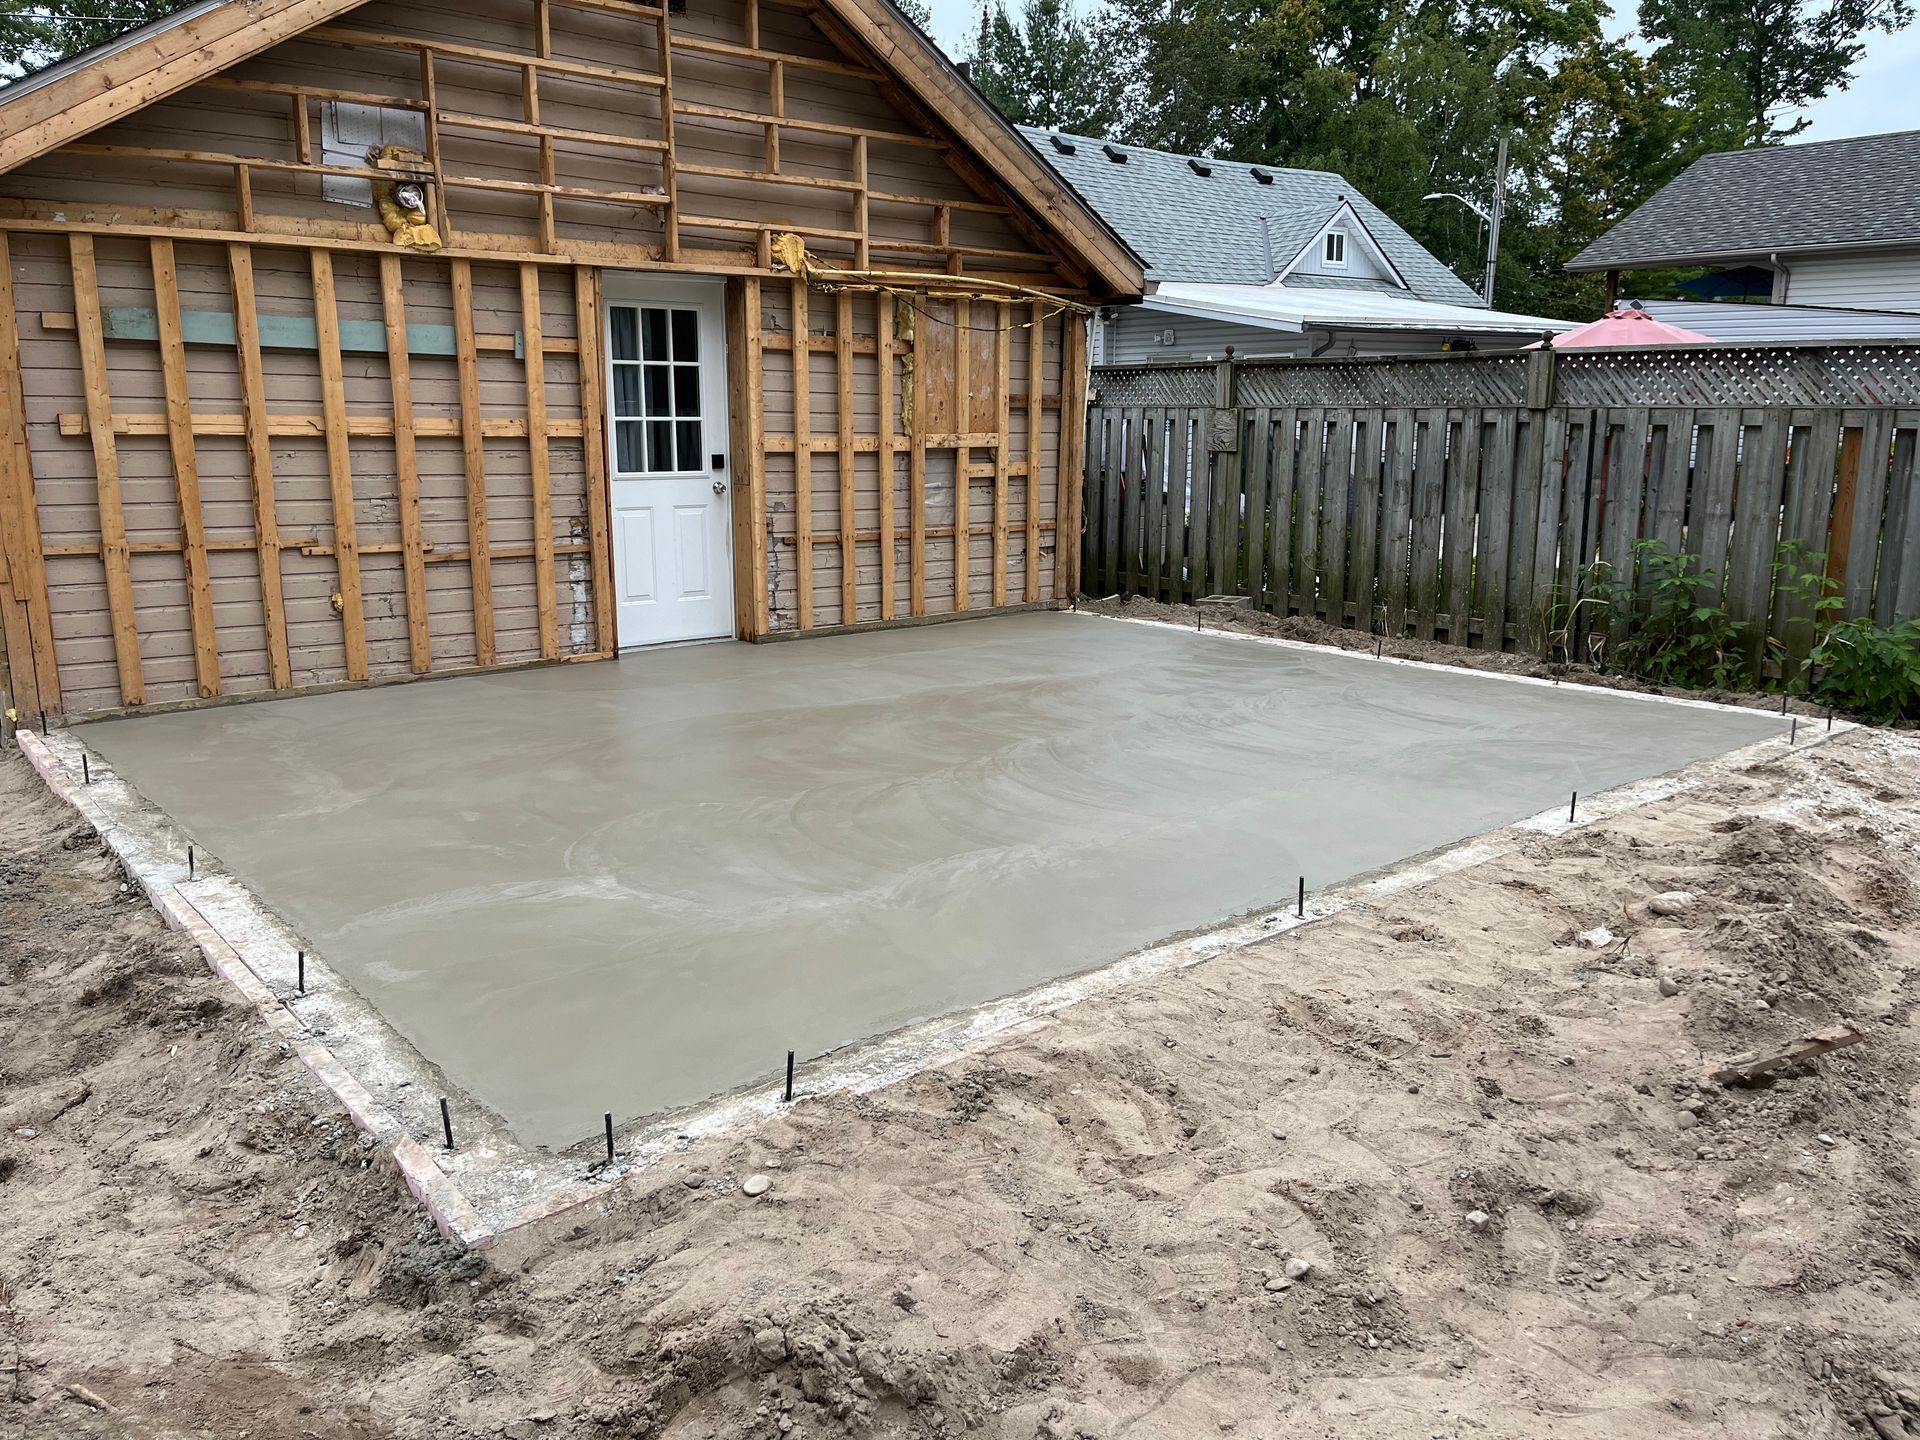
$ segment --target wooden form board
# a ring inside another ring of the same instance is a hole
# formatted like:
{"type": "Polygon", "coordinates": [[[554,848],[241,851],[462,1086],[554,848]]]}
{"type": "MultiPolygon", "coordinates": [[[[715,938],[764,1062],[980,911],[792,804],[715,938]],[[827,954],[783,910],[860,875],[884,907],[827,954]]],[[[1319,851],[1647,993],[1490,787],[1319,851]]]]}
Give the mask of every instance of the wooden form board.
{"type": "Polygon", "coordinates": [[[595,272],[403,256],[101,238],[7,237],[13,303],[0,305],[0,372],[18,377],[0,425],[20,439],[0,450],[0,539],[5,545],[11,692],[64,714],[612,652],[595,272]],[[104,294],[152,303],[154,340],[105,341],[100,314],[104,294]],[[316,348],[298,352],[262,350],[258,317],[296,308],[315,321],[316,348]],[[232,346],[185,345],[179,315],[215,302],[236,320],[232,346]],[[343,364],[338,327],[347,315],[383,325],[388,353],[343,364]],[[463,340],[451,357],[409,353],[408,321],[448,322],[463,340]],[[524,334],[526,356],[469,342],[508,329],[524,334]],[[73,316],[72,326],[42,324],[43,315],[73,316]]]}
{"type": "Polygon", "coordinates": [[[1775,564],[1788,554],[1823,575],[1846,615],[1920,616],[1920,514],[1915,514],[1920,407],[1242,406],[1101,404],[1087,411],[1085,563],[1089,589],[1189,601],[1211,593],[1250,595],[1263,610],[1486,649],[1557,647],[1582,658],[1589,627],[1575,601],[1592,592],[1596,563],[1639,585],[1650,579],[1641,540],[1697,556],[1707,577],[1702,594],[1746,624],[1749,650],[1795,673],[1813,644],[1811,600],[1782,581],[1775,564]]]}
{"type": "Polygon", "coordinates": [[[765,604],[765,632],[853,625],[1024,603],[1065,592],[1054,539],[1080,485],[1071,423],[1063,429],[1062,406],[1074,403],[1075,386],[1060,387],[1074,327],[1051,302],[971,302],[970,306],[886,293],[850,292],[828,295],[791,280],[774,290],[763,289],[745,341],[762,358],[764,426],[751,440],[765,501],[752,562],[752,593],[765,604]]]}

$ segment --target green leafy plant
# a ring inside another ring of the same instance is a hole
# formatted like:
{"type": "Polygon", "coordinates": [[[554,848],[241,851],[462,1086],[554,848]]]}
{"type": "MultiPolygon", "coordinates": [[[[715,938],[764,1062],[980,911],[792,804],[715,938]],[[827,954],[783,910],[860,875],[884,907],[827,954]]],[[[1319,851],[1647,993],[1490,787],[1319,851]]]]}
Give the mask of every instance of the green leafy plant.
{"type": "Polygon", "coordinates": [[[1601,560],[1588,567],[1584,577],[1585,596],[1575,602],[1559,635],[1563,650],[1577,612],[1586,607],[1596,662],[1657,684],[1694,688],[1728,688],[1740,682],[1745,665],[1740,643],[1747,626],[1707,597],[1718,595],[1717,576],[1703,568],[1698,556],[1673,550],[1657,540],[1639,540],[1634,547],[1635,565],[1621,570],[1601,560]]]}
{"type": "Polygon", "coordinates": [[[1920,720],[1920,620],[1909,619],[1890,626],[1878,625],[1868,616],[1826,625],[1811,657],[1814,700],[1879,725],[1920,720]]]}

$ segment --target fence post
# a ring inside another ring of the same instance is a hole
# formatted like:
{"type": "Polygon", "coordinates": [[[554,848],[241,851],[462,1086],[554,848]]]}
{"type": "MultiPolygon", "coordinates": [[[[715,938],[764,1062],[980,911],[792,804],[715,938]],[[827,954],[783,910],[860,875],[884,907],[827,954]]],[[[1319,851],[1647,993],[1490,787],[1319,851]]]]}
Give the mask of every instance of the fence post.
{"type": "Polygon", "coordinates": [[[1196,598],[1207,593],[1242,593],[1238,560],[1242,547],[1242,522],[1239,502],[1241,421],[1237,407],[1236,365],[1229,346],[1224,359],[1215,365],[1213,410],[1208,423],[1210,534],[1207,575],[1196,577],[1196,598]]]}
{"type": "Polygon", "coordinates": [[[1557,401],[1557,353],[1548,341],[1542,348],[1528,352],[1525,397],[1526,408],[1540,412],[1552,408],[1557,401]]]}

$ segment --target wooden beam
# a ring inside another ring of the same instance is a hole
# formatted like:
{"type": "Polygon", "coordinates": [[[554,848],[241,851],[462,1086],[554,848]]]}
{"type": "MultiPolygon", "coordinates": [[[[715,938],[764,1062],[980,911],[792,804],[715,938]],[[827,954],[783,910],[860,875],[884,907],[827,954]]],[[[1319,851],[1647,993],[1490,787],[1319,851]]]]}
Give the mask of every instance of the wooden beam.
{"type": "Polygon", "coordinates": [[[574,272],[576,323],[578,342],[582,432],[586,455],[589,528],[596,650],[608,658],[617,653],[610,537],[610,502],[604,405],[604,366],[600,348],[602,306],[599,297],[599,271],[582,268],[574,272]]]}
{"type": "Polygon", "coordinates": [[[662,136],[666,147],[662,155],[663,183],[666,194],[663,242],[663,258],[670,263],[678,262],[680,254],[680,219],[675,139],[675,103],[673,97],[672,66],[672,38],[668,10],[663,6],[659,19],[656,40],[660,70],[661,96],[659,107],[662,136]]]}
{"type": "MultiPolygon", "coordinates": [[[[797,343],[792,352],[792,393],[795,458],[795,530],[799,561],[796,574],[798,627],[804,630],[813,627],[812,498],[812,477],[810,369],[810,348],[797,343]]],[[[803,277],[791,281],[792,330],[797,342],[809,336],[808,287],[803,277]]]]}
{"type": "MultiPolygon", "coordinates": [[[[265,433],[274,438],[325,438],[326,417],[318,414],[295,414],[275,411],[265,417],[265,433]]],[[[160,412],[116,412],[111,419],[115,435],[166,436],[167,416],[160,412]]],[[[246,432],[245,414],[195,412],[190,416],[192,432],[197,436],[243,436],[246,432]]],[[[463,419],[429,415],[415,415],[412,428],[416,438],[462,438],[467,430],[463,419]]],[[[529,430],[525,417],[488,416],[481,419],[478,430],[484,439],[525,440],[529,430]]],[[[346,417],[347,434],[353,438],[390,438],[395,432],[391,416],[351,414],[346,417]]],[[[583,432],[582,422],[572,417],[549,417],[549,438],[579,438],[583,432]]],[[[84,438],[89,432],[85,414],[69,412],[56,416],[61,435],[84,438]]],[[[834,444],[830,439],[816,442],[816,446],[834,444]]]]}
{"type": "Polygon", "coordinates": [[[420,510],[420,492],[402,263],[398,255],[380,257],[383,317],[386,332],[402,554],[409,639],[409,659],[411,672],[424,675],[432,669],[430,609],[425,576],[425,553],[420,510]]]}
{"type": "MultiPolygon", "coordinates": [[[[955,610],[963,612],[970,608],[971,488],[966,468],[971,446],[958,447],[955,457],[954,494],[955,520],[953,602],[955,610]]],[[[953,421],[955,430],[963,434],[973,431],[971,365],[973,301],[959,298],[953,304],[953,421]]]]}
{"type": "Polygon", "coordinates": [[[544,72],[579,78],[602,80],[653,90],[664,89],[663,76],[611,66],[554,58],[542,59],[510,51],[326,25],[311,30],[305,38],[344,45],[408,51],[429,50],[435,57],[517,69],[531,64],[544,72]]]}
{"type": "Polygon", "coordinates": [[[258,315],[251,247],[237,242],[228,246],[229,269],[233,288],[243,428],[249,460],[263,616],[268,643],[270,681],[274,689],[290,688],[292,681],[284,607],[281,558],[265,383],[261,358],[258,315]]]}
{"type": "Polygon", "coordinates": [[[474,341],[473,290],[470,261],[452,260],[451,271],[461,428],[465,475],[476,658],[478,665],[491,667],[497,660],[491,578],[490,544],[484,446],[476,348],[474,341]]]}
{"type": "Polygon", "coordinates": [[[170,455],[182,533],[182,549],[194,649],[197,689],[201,699],[216,696],[221,690],[217,629],[211,591],[196,451],[192,429],[189,378],[182,324],[176,258],[172,241],[156,238],[149,241],[170,455]]]}
{"type": "Polygon", "coordinates": [[[1041,486],[1042,396],[1044,369],[1045,312],[1043,302],[1035,301],[1030,306],[1027,329],[1026,424],[1027,456],[1025,483],[1025,547],[1023,600],[1027,603],[1037,602],[1040,597],[1039,536],[1041,486]]]}
{"type": "Polygon", "coordinates": [[[1087,385],[1085,316],[1062,311],[1062,401],[1059,418],[1055,544],[1055,598],[1069,600],[1079,592],[1083,500],[1087,385]]]}
{"type": "Polygon", "coordinates": [[[925,312],[920,312],[913,328],[911,362],[912,369],[911,420],[909,427],[909,583],[911,616],[918,617],[926,613],[925,553],[927,534],[926,499],[926,416],[931,390],[928,373],[931,346],[926,339],[929,323],[925,312]]]}
{"type": "Polygon", "coordinates": [[[853,353],[851,346],[853,318],[851,293],[842,291],[836,295],[835,324],[838,435],[839,511],[841,546],[841,624],[856,623],[856,568],[855,557],[856,505],[855,454],[853,445],[854,399],[853,353]]]}
{"type": "Polygon", "coordinates": [[[876,295],[876,341],[878,414],[878,462],[880,570],[879,575],[881,620],[892,620],[895,615],[896,524],[895,505],[895,358],[893,348],[896,303],[891,292],[882,291],[876,295]]]}
{"type": "Polygon", "coordinates": [[[363,682],[369,676],[350,441],[346,420],[345,385],[339,334],[339,313],[330,252],[311,251],[311,271],[317,335],[322,405],[330,486],[338,587],[336,603],[342,616],[346,679],[363,682]]]}
{"type": "Polygon", "coordinates": [[[137,625],[137,611],[132,586],[121,499],[117,450],[111,423],[112,409],[92,235],[78,234],[69,237],[71,272],[89,430],[94,460],[102,555],[122,705],[139,706],[145,699],[137,625]]]}
{"type": "Polygon", "coordinates": [[[1011,310],[1008,304],[996,303],[993,307],[997,322],[994,335],[996,368],[994,402],[998,440],[995,448],[992,532],[993,558],[992,604],[999,608],[1007,603],[1007,575],[1009,555],[1009,444],[1011,377],[1011,310]]]}
{"type": "Polygon", "coordinates": [[[520,269],[522,328],[527,340],[525,365],[539,640],[542,659],[558,658],[559,638],[546,390],[540,274],[538,267],[524,263],[520,269]]]}
{"type": "Polygon", "coordinates": [[[44,553],[39,525],[22,395],[18,328],[9,240],[0,231],[0,633],[6,636],[9,669],[14,681],[13,703],[25,713],[28,706],[57,715],[63,708],[45,576],[44,553]]]}
{"type": "Polygon", "coordinates": [[[765,461],[756,439],[764,432],[764,367],[762,311],[762,281],[751,277],[744,280],[743,313],[745,332],[744,364],[740,376],[745,402],[747,447],[736,453],[736,464],[747,466],[749,536],[747,551],[750,568],[752,636],[758,638],[768,633],[771,624],[769,614],[765,461]]]}

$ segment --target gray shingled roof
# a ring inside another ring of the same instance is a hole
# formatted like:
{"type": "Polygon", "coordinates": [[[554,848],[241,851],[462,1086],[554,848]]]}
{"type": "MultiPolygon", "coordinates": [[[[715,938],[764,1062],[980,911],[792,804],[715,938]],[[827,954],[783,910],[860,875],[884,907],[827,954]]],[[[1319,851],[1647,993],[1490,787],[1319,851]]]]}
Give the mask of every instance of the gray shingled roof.
{"type": "Polygon", "coordinates": [[[1588,271],[1714,260],[1839,247],[1920,242],[1920,130],[1837,140],[1712,154],[1702,157],[1568,263],[1569,270],[1588,271]]]}
{"type": "Polygon", "coordinates": [[[1189,167],[1187,156],[1115,143],[1127,161],[1117,164],[1103,152],[1103,139],[1021,126],[1032,145],[1147,262],[1151,279],[1200,283],[1265,284],[1314,237],[1345,198],[1419,298],[1448,304],[1483,305],[1482,298],[1341,176],[1330,172],[1262,166],[1273,182],[1265,185],[1252,178],[1253,165],[1194,156],[1213,170],[1204,178],[1189,167]],[[1061,154],[1048,138],[1055,134],[1076,148],[1073,155],[1061,154]]]}

